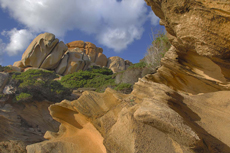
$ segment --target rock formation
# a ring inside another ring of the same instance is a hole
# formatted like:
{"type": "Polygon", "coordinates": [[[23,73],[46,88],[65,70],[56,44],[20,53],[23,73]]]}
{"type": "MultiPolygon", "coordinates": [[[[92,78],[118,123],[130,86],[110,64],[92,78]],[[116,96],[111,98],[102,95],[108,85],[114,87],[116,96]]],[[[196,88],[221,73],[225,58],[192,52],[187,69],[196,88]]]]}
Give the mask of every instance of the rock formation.
{"type": "Polygon", "coordinates": [[[230,152],[229,145],[230,140],[229,131],[230,125],[228,112],[230,108],[228,107],[229,101],[228,99],[229,91],[224,91],[213,93],[207,93],[202,95],[190,96],[175,91],[164,85],[140,79],[135,85],[133,92],[129,95],[119,93],[109,88],[103,93],[98,93],[91,91],[85,91],[79,99],[71,102],[65,101],[50,106],[49,110],[54,119],[61,123],[58,133],[47,132],[44,137],[50,140],[27,146],[28,153],[43,152],[50,149],[50,147],[55,146],[54,153],[57,149],[68,153],[74,150],[81,152],[86,152],[93,148],[87,146],[88,142],[92,143],[95,152],[105,152],[104,147],[107,152],[125,152],[129,153],[138,152],[213,152],[230,152]],[[90,129],[90,133],[86,132],[90,129]]]}
{"type": "MultiPolygon", "coordinates": [[[[47,107],[53,103],[46,101],[40,101],[38,102],[34,101],[17,104],[18,103],[9,103],[9,101],[2,101],[2,98],[0,101],[0,129],[1,127],[0,136],[0,153],[16,153],[14,152],[22,153],[26,153],[26,145],[33,143],[39,142],[44,140],[43,136],[47,129],[57,131],[58,129],[59,123],[53,120],[49,113],[47,107]]],[[[10,98],[7,99],[10,100],[10,98]]]]}
{"type": "Polygon", "coordinates": [[[155,82],[163,83],[176,90],[188,92],[193,94],[223,90],[229,90],[228,84],[230,76],[229,70],[230,46],[230,19],[229,21],[230,3],[226,0],[218,0],[214,1],[210,0],[201,0],[185,1],[187,0],[169,1],[146,0],[147,4],[151,6],[155,14],[161,19],[160,23],[166,27],[168,37],[172,45],[172,47],[167,53],[162,61],[162,66],[156,74],[147,76],[146,78],[155,82]]]}
{"type": "Polygon", "coordinates": [[[80,70],[84,70],[88,68],[93,65],[96,65],[102,67],[108,67],[112,69],[114,73],[124,70],[133,63],[129,62],[127,59],[125,63],[123,58],[117,57],[113,57],[107,58],[103,53],[103,49],[99,47],[96,47],[93,43],[81,41],[75,41],[65,44],[57,39],[53,34],[49,33],[43,33],[38,36],[33,40],[24,53],[21,60],[16,62],[11,67],[15,71],[23,71],[22,69],[29,67],[46,69],[53,70],[57,73],[61,75],[66,75],[80,70]],[[107,64],[108,60],[110,62],[107,64]]]}
{"type": "Polygon", "coordinates": [[[22,62],[23,66],[28,67],[30,66],[33,67],[48,69],[55,69],[55,68],[59,62],[65,52],[68,48],[67,47],[62,41],[60,43],[59,41],[53,34],[47,33],[43,33],[45,34],[41,34],[34,39],[23,54],[21,62],[22,62]]]}
{"type": "Polygon", "coordinates": [[[124,83],[133,84],[137,82],[139,78],[141,78],[145,76],[147,74],[151,74],[155,72],[156,71],[148,67],[141,67],[137,68],[133,67],[129,67],[131,68],[128,68],[124,71],[122,71],[118,73],[116,73],[115,82],[117,84],[124,83]]]}
{"type": "MultiPolygon", "coordinates": [[[[105,93],[98,93],[91,91],[85,91],[79,99],[71,102],[64,101],[50,106],[49,109],[51,114],[54,119],[61,123],[58,133],[51,132],[47,132],[44,137],[50,140],[27,146],[27,151],[30,153],[47,151],[52,152],[52,148],[68,153],[75,149],[79,152],[86,152],[93,148],[88,146],[86,142],[90,142],[94,148],[94,152],[101,152],[116,153],[133,153],[138,152],[145,153],[149,152],[154,153],[164,153],[166,152],[185,153],[201,152],[226,153],[230,152],[230,123],[229,119],[230,115],[229,98],[230,93],[229,88],[229,74],[230,28],[230,3],[226,0],[217,0],[213,1],[209,0],[195,0],[191,1],[183,0],[172,0],[168,1],[156,0],[146,0],[147,4],[151,6],[156,15],[161,19],[160,23],[165,25],[169,39],[172,44],[171,48],[162,60],[162,65],[155,74],[148,75],[138,81],[135,85],[131,94],[121,94],[109,88],[106,89],[105,93]],[[85,134],[86,138],[80,135],[85,134]],[[66,116],[62,115],[65,112],[66,116]]],[[[121,60],[118,60],[118,67],[122,67],[126,64],[121,60]]],[[[109,61],[109,65],[114,65],[109,61]]]]}

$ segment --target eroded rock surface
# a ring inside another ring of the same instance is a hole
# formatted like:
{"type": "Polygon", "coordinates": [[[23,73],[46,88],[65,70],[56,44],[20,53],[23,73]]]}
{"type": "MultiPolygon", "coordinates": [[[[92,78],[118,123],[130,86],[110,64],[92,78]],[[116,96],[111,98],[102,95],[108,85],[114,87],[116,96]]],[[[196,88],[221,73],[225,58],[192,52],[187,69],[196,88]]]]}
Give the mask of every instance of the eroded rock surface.
{"type": "Polygon", "coordinates": [[[156,82],[163,83],[176,90],[192,93],[193,94],[223,90],[229,90],[229,81],[230,75],[229,71],[230,43],[230,15],[229,17],[230,9],[230,2],[225,0],[217,0],[213,1],[209,0],[205,1],[203,0],[185,1],[187,0],[169,1],[146,0],[147,4],[152,7],[152,9],[157,16],[161,19],[161,23],[166,27],[168,37],[172,45],[173,46],[162,61],[162,66],[156,74],[145,77],[148,79],[156,82]]]}
{"type": "Polygon", "coordinates": [[[36,102],[20,103],[22,104],[9,103],[9,101],[4,102],[0,101],[0,129],[1,127],[0,136],[0,153],[8,153],[12,152],[13,153],[17,152],[22,153],[26,152],[26,145],[38,142],[45,140],[43,136],[48,129],[56,131],[58,130],[59,123],[53,120],[48,111],[48,107],[51,103],[46,101],[36,102]]]}
{"type": "Polygon", "coordinates": [[[91,142],[95,152],[125,152],[129,153],[140,152],[183,152],[187,153],[198,152],[226,152],[230,151],[229,136],[229,132],[227,131],[230,127],[229,116],[230,107],[228,107],[229,102],[227,94],[230,94],[229,91],[210,93],[195,96],[191,96],[181,93],[179,93],[164,85],[144,80],[145,79],[141,79],[135,84],[133,92],[129,95],[118,93],[114,90],[107,88],[105,93],[98,93],[91,91],[85,91],[79,99],[71,102],[65,101],[50,106],[50,113],[54,119],[61,123],[58,134],[50,131],[45,134],[45,138],[50,140],[27,146],[27,152],[34,153],[36,149],[41,152],[52,146],[56,149],[62,150],[62,152],[71,153],[75,148],[77,152],[88,152],[84,149],[93,149],[86,146],[86,142],[91,142]],[[88,129],[94,137],[88,137],[88,129]],[[79,134],[85,135],[84,139],[79,134]],[[218,114],[219,110],[223,113],[218,114]],[[94,142],[96,137],[97,143],[94,142]],[[78,141],[82,142],[81,146],[78,141]],[[215,130],[218,126],[218,131],[215,130]]]}
{"type": "Polygon", "coordinates": [[[28,66],[40,68],[40,67],[50,69],[54,69],[55,67],[58,63],[64,53],[68,48],[67,47],[62,41],[60,43],[59,41],[53,34],[49,33],[45,33],[37,36],[31,43],[23,54],[22,56],[22,60],[21,60],[24,67],[28,67],[28,66]]]}

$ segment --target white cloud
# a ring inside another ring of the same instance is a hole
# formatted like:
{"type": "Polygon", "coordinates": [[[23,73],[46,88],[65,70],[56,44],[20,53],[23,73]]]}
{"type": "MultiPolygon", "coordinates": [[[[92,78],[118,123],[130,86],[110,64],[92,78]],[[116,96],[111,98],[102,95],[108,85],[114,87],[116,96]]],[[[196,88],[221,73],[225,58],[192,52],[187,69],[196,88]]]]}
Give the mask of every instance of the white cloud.
{"type": "Polygon", "coordinates": [[[127,48],[128,45],[134,41],[134,39],[140,39],[142,34],[144,30],[143,28],[138,28],[134,26],[130,26],[132,27],[122,29],[120,28],[115,29],[109,28],[104,31],[105,32],[100,33],[97,38],[99,42],[100,43],[110,48],[112,48],[116,51],[118,52],[122,50],[123,49],[127,48]]]}
{"type": "MultiPolygon", "coordinates": [[[[58,37],[63,37],[67,31],[77,29],[96,36],[98,42],[117,51],[124,49],[135,40],[140,38],[143,33],[143,25],[149,16],[147,12],[147,8],[144,0],[124,0],[120,1],[114,0],[66,0],[67,1],[59,0],[0,0],[0,4],[2,8],[9,10],[12,17],[18,21],[26,26],[27,32],[31,31],[35,33],[45,32],[49,32],[53,33],[58,37]]],[[[12,53],[17,53],[15,51],[12,53]]]]}
{"type": "Polygon", "coordinates": [[[10,37],[10,43],[5,46],[5,51],[11,56],[18,54],[18,52],[24,51],[26,48],[30,43],[34,36],[33,35],[31,32],[25,29],[18,30],[15,28],[10,31],[4,31],[3,30],[2,35],[10,37]]]}

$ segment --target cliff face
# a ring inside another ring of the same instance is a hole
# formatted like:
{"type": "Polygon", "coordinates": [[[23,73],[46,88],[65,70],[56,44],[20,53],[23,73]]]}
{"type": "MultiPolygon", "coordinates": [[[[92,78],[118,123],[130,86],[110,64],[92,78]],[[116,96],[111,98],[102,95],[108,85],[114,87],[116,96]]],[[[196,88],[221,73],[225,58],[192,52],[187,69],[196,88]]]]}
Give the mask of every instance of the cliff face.
{"type": "Polygon", "coordinates": [[[160,23],[166,27],[168,37],[172,45],[173,46],[162,61],[162,67],[158,70],[157,74],[147,76],[146,79],[165,84],[170,87],[176,90],[188,92],[193,94],[223,90],[229,90],[229,81],[230,75],[229,71],[230,43],[230,15],[229,17],[230,9],[230,2],[226,0],[218,0],[214,1],[210,0],[180,0],[176,1],[146,0],[147,4],[152,7],[152,9],[157,16],[161,19],[160,23]]]}

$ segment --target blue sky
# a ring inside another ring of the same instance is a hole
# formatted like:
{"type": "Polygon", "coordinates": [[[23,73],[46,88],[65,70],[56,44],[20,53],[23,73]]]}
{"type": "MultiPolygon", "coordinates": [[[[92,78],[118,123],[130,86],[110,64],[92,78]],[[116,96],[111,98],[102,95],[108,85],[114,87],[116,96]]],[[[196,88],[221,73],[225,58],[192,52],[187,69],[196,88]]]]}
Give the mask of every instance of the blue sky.
{"type": "Polygon", "coordinates": [[[0,57],[1,55],[0,63],[5,66],[7,65],[11,65],[16,61],[20,60],[23,53],[33,39],[39,34],[45,32],[49,32],[55,34],[56,37],[66,43],[76,40],[80,40],[92,42],[98,47],[102,47],[104,51],[103,53],[108,57],[115,56],[119,56],[132,62],[136,63],[143,58],[146,51],[152,41],[151,36],[151,30],[156,31],[165,27],[159,26],[159,18],[155,16],[150,7],[146,5],[145,0],[64,0],[0,0],[0,57]]]}

